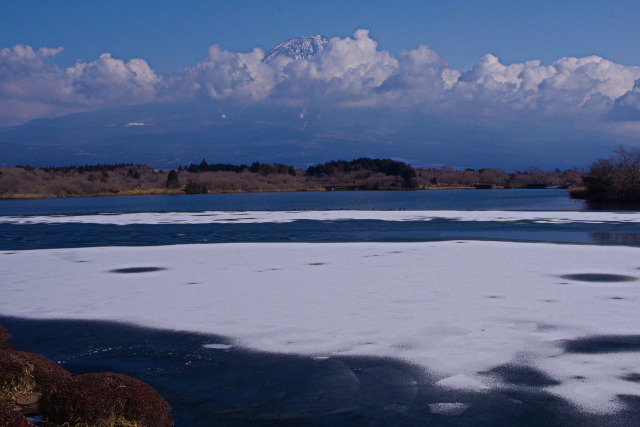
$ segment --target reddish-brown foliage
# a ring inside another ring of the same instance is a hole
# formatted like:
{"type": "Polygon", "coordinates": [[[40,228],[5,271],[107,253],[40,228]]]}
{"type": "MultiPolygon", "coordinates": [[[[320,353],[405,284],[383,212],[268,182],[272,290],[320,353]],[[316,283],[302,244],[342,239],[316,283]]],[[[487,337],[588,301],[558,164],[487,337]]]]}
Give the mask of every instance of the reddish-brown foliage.
{"type": "Polygon", "coordinates": [[[12,335],[5,329],[0,325],[0,350],[11,349],[15,348],[15,346],[6,342],[6,340],[12,337],[12,335]]]}
{"type": "Polygon", "coordinates": [[[0,425],[7,427],[32,427],[33,425],[19,412],[12,409],[1,402],[0,403],[0,425]]]}
{"type": "Polygon", "coordinates": [[[62,368],[56,363],[40,355],[26,352],[16,351],[15,354],[23,361],[32,365],[33,367],[32,375],[35,381],[35,391],[40,392],[53,389],[61,383],[71,378],[71,374],[62,368]]]}
{"type": "Polygon", "coordinates": [[[16,395],[25,392],[31,392],[35,386],[35,381],[32,374],[33,366],[29,364],[18,356],[15,351],[10,350],[0,350],[0,398],[5,399],[12,399],[16,395]]]}
{"type": "Polygon", "coordinates": [[[177,171],[166,172],[154,170],[152,166],[130,165],[105,165],[38,169],[22,167],[0,167],[0,198],[47,197],[59,197],[105,195],[180,194],[185,191],[185,184],[192,183],[186,192],[201,193],[304,191],[322,191],[329,187],[356,187],[360,190],[451,188],[472,188],[478,185],[493,185],[506,188],[526,188],[531,185],[544,186],[566,186],[580,184],[583,173],[576,170],[556,171],[545,171],[532,167],[522,172],[515,170],[511,173],[494,168],[457,170],[449,166],[434,168],[411,168],[403,163],[385,159],[360,159],[350,162],[337,161],[311,167],[307,171],[279,164],[255,164],[250,167],[229,165],[192,165],[177,171]],[[166,188],[170,173],[172,177],[172,188],[166,188]],[[359,163],[361,167],[353,167],[352,163],[359,163]]]}
{"type": "MultiPolygon", "coordinates": [[[[0,398],[8,402],[14,402],[31,394],[42,393],[39,403],[39,409],[48,421],[53,423],[83,426],[98,426],[131,425],[160,427],[173,425],[168,403],[152,388],[139,380],[119,374],[109,373],[80,375],[74,378],[57,364],[40,355],[15,350],[8,346],[0,347],[0,398]]],[[[31,426],[22,415],[0,402],[0,426],[31,426]]],[[[0,343],[4,343],[10,335],[6,330],[0,327],[0,343]]]]}
{"type": "Polygon", "coordinates": [[[11,398],[18,393],[35,391],[42,392],[54,388],[59,384],[70,378],[70,374],[55,363],[42,356],[30,353],[22,352],[9,349],[0,350],[0,394],[7,398],[11,398]]]}
{"type": "Polygon", "coordinates": [[[150,386],[138,380],[124,375],[112,373],[101,373],[80,375],[65,382],[52,392],[43,393],[39,406],[51,422],[62,423],[69,422],[73,425],[86,426],[107,426],[123,424],[136,424],[146,426],[160,427],[173,425],[168,403],[150,386]]]}

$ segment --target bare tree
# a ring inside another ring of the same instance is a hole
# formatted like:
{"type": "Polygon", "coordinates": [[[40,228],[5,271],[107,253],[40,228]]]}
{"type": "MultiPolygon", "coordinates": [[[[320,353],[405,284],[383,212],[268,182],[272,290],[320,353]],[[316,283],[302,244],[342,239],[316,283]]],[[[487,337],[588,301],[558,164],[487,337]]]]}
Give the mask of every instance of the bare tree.
{"type": "Polygon", "coordinates": [[[613,155],[606,159],[600,158],[590,164],[589,173],[583,177],[584,190],[572,193],[573,197],[582,198],[596,202],[612,201],[617,202],[640,202],[640,148],[626,149],[620,145],[615,150],[613,155]]]}

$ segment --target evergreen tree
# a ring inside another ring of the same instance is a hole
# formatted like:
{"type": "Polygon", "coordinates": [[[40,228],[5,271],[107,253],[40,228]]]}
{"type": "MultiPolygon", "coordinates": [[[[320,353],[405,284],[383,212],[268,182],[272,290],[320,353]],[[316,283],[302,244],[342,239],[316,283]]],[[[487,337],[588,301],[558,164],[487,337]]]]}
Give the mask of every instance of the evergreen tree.
{"type": "Polygon", "coordinates": [[[180,186],[179,178],[178,174],[175,170],[171,170],[167,176],[166,187],[172,189],[179,188],[180,186]]]}

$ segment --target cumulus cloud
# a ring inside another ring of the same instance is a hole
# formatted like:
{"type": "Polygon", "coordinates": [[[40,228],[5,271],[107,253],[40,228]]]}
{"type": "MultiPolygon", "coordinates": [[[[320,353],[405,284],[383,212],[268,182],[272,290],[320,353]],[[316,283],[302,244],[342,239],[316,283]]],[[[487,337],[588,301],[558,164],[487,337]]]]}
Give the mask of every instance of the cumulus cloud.
{"type": "Polygon", "coordinates": [[[115,101],[120,101],[125,103],[133,101],[138,102],[145,102],[153,99],[155,94],[155,87],[161,80],[144,60],[135,58],[130,60],[126,63],[122,60],[113,58],[109,53],[103,53],[97,60],[87,63],[79,62],[66,70],[66,77],[74,93],[83,97],[88,101],[94,100],[102,104],[109,104],[115,101]]]}
{"type": "Polygon", "coordinates": [[[353,38],[331,38],[326,48],[316,57],[305,63],[314,65],[308,76],[328,82],[335,82],[343,89],[347,89],[351,92],[363,90],[379,86],[398,68],[398,61],[387,52],[377,50],[377,42],[370,38],[368,30],[357,30],[353,38]]]}
{"type": "Polygon", "coordinates": [[[17,124],[33,118],[57,116],[73,112],[89,110],[112,105],[123,105],[149,101],[155,98],[155,87],[162,81],[143,59],[132,59],[126,63],[120,59],[113,59],[107,52],[98,59],[89,63],[79,62],[64,71],[46,60],[62,52],[62,47],[54,49],[45,47],[35,50],[31,46],[17,45],[12,48],[4,48],[0,50],[0,124],[5,125],[17,124]]]}
{"type": "Polygon", "coordinates": [[[247,53],[229,52],[216,45],[210,47],[203,61],[172,75],[160,76],[142,59],[132,59],[127,62],[105,53],[92,62],[79,62],[64,71],[47,61],[63,49],[41,48],[37,50],[21,45],[0,50],[0,108],[6,123],[18,123],[27,119],[116,105],[182,99],[206,99],[239,103],[298,106],[302,110],[311,107],[336,107],[347,108],[372,107],[416,110],[425,114],[455,116],[463,120],[559,120],[579,125],[625,120],[640,121],[640,67],[620,65],[597,56],[580,58],[566,57],[544,66],[539,60],[504,65],[495,55],[485,54],[471,70],[462,72],[450,68],[437,52],[425,45],[412,50],[404,50],[395,56],[379,48],[366,30],[357,30],[352,37],[333,38],[313,56],[295,60],[282,55],[269,62],[264,61],[264,52],[257,48],[247,53]]]}
{"type": "Polygon", "coordinates": [[[494,55],[486,54],[472,69],[461,76],[459,82],[454,88],[454,95],[467,100],[474,107],[491,106],[493,112],[501,115],[508,114],[516,114],[521,111],[541,117],[582,118],[592,118],[601,116],[611,108],[616,99],[633,89],[635,80],[640,79],[640,67],[618,65],[595,55],[583,58],[564,57],[547,66],[543,65],[537,60],[503,66],[494,55]]]}
{"type": "Polygon", "coordinates": [[[445,63],[435,51],[425,45],[420,45],[416,50],[402,50],[398,56],[400,67],[380,87],[377,93],[384,98],[384,105],[390,105],[399,107],[418,108],[426,112],[432,112],[449,109],[447,97],[448,92],[457,82],[460,76],[459,71],[447,69],[445,63]]]}
{"type": "Polygon", "coordinates": [[[397,72],[399,65],[398,60],[388,53],[377,49],[377,42],[370,38],[367,30],[358,30],[352,38],[331,38],[326,47],[311,58],[295,61],[281,61],[274,64],[276,68],[277,84],[274,90],[274,97],[290,104],[307,106],[322,105],[374,105],[376,100],[372,95],[374,90],[379,87],[392,75],[397,72]]]}
{"type": "Polygon", "coordinates": [[[66,98],[67,90],[64,84],[60,84],[64,79],[64,72],[58,68],[49,64],[46,59],[55,55],[62,51],[61,47],[56,49],[48,48],[41,48],[35,51],[31,46],[17,45],[12,48],[4,48],[0,50],[0,117],[4,117],[2,124],[15,124],[32,118],[54,114],[67,112],[58,100],[66,98]]]}
{"type": "Polygon", "coordinates": [[[174,92],[173,87],[179,88],[183,91],[176,94],[176,96],[186,95],[191,96],[203,91],[207,96],[213,99],[226,99],[231,98],[247,102],[261,101],[271,94],[275,84],[274,69],[263,61],[264,53],[259,47],[248,53],[236,53],[223,50],[217,45],[209,47],[207,58],[195,66],[184,70],[183,74],[174,79],[170,92],[174,92]]]}

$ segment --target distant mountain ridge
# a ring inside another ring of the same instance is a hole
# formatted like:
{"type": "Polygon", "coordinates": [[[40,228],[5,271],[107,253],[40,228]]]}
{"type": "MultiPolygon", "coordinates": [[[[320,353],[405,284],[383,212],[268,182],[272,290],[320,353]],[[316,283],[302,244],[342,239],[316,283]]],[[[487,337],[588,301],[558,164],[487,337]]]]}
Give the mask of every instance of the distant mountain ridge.
{"type": "MultiPolygon", "coordinates": [[[[574,132],[555,137],[545,126],[530,126],[506,133],[501,127],[472,123],[462,126],[456,116],[427,115],[420,109],[390,108],[356,108],[308,103],[290,105],[286,99],[268,97],[262,102],[248,102],[231,98],[215,99],[205,96],[194,96],[186,99],[113,106],[51,118],[39,118],[17,126],[0,127],[0,166],[27,165],[38,167],[74,164],[147,163],[164,169],[188,162],[197,152],[220,163],[246,163],[261,158],[271,162],[308,166],[330,158],[338,159],[363,157],[410,159],[413,164],[441,165],[446,164],[463,167],[497,166],[512,170],[514,164],[529,164],[531,156],[549,159],[546,163],[538,163],[537,167],[570,168],[577,164],[588,164],[597,150],[601,150],[603,142],[592,132],[574,132]],[[549,146],[544,144],[519,145],[512,141],[525,141],[523,134],[527,139],[544,138],[550,142],[561,136],[568,148],[563,150],[554,149],[555,159],[548,155],[549,146]]],[[[262,63],[310,60],[328,48],[329,39],[321,35],[292,38],[265,53],[262,63]]]]}
{"type": "Polygon", "coordinates": [[[308,59],[324,49],[330,40],[322,35],[314,35],[294,38],[280,44],[267,52],[263,60],[265,63],[269,63],[279,57],[287,57],[295,60],[308,59]]]}

